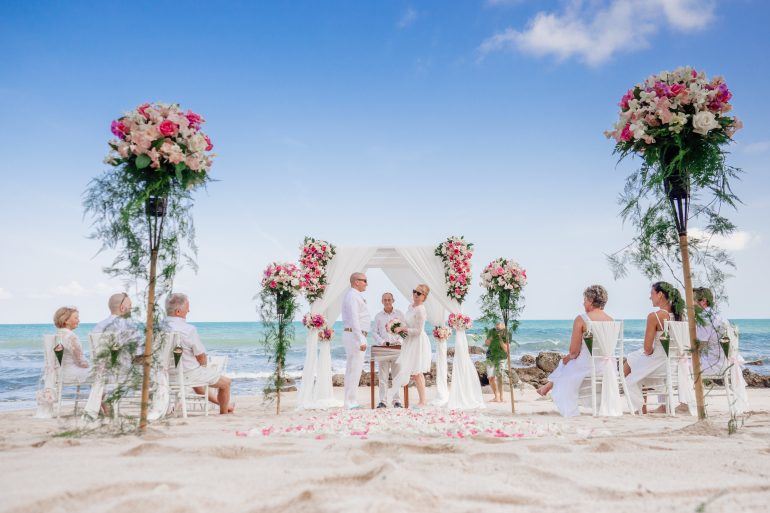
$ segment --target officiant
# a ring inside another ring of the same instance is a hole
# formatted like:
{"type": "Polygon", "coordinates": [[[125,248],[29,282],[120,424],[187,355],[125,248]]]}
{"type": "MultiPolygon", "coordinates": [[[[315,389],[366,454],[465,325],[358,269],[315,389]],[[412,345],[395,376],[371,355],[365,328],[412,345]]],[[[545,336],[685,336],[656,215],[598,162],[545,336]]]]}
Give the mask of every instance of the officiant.
{"type": "MultiPolygon", "coordinates": [[[[377,346],[400,346],[403,339],[398,335],[387,332],[387,324],[395,318],[406,324],[404,314],[399,310],[394,308],[394,297],[392,293],[386,291],[382,296],[383,310],[375,316],[374,323],[373,337],[377,346]]],[[[386,408],[388,387],[391,373],[395,377],[399,371],[396,361],[400,353],[394,350],[391,354],[377,358],[379,385],[379,402],[376,408],[386,408]]],[[[393,398],[393,407],[402,408],[399,392],[396,388],[393,398]]]]}

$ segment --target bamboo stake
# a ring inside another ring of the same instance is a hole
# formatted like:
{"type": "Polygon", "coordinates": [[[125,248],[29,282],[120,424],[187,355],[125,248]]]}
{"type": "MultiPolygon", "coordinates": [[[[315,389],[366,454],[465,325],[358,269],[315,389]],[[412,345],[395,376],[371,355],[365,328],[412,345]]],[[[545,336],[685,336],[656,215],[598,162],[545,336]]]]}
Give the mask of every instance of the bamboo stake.
{"type": "Polygon", "coordinates": [[[694,378],[694,383],[698,416],[699,420],[704,420],[706,416],[703,385],[701,377],[701,369],[699,349],[696,337],[696,323],[694,305],[694,298],[691,273],[687,234],[685,233],[679,236],[681,254],[684,277],[686,307],[692,354],[692,362],[694,378]]]}
{"type": "Polygon", "coordinates": [[[143,374],[141,398],[140,422],[139,427],[141,433],[145,432],[147,425],[147,417],[149,401],[149,386],[151,357],[153,349],[152,347],[153,335],[155,292],[158,248],[151,249],[147,313],[145,345],[143,359],[143,374]]]}

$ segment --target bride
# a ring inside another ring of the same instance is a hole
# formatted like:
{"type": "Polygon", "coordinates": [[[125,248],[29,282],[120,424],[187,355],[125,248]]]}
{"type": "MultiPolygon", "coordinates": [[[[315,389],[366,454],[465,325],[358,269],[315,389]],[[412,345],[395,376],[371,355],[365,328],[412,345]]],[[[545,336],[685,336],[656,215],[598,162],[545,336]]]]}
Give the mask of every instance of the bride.
{"type": "Polygon", "coordinates": [[[413,302],[409,307],[405,315],[407,327],[400,327],[396,329],[399,334],[406,333],[407,337],[402,345],[401,353],[398,358],[397,363],[400,371],[393,381],[393,389],[397,390],[409,383],[410,377],[416,382],[419,398],[419,402],[417,406],[422,407],[427,406],[424,373],[430,371],[431,361],[431,348],[429,339],[423,328],[427,318],[426,309],[424,305],[430,290],[426,284],[419,284],[412,292],[413,302]]]}

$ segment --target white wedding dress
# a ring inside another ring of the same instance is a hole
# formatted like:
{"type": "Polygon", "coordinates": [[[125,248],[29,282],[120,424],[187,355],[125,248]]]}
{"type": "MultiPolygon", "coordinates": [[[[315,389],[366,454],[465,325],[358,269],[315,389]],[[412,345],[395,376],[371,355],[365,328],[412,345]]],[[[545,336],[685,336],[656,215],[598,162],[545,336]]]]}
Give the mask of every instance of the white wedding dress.
{"type": "Polygon", "coordinates": [[[424,327],[427,317],[427,313],[424,305],[410,306],[405,315],[408,337],[403,341],[401,352],[398,358],[399,373],[393,381],[393,389],[396,390],[408,384],[410,376],[431,371],[431,347],[429,339],[424,327]]]}
{"type": "Polygon", "coordinates": [[[665,366],[667,357],[666,353],[660,341],[663,331],[663,323],[659,317],[657,312],[655,312],[657,322],[656,331],[653,342],[653,353],[650,355],[645,354],[644,347],[632,352],[627,355],[627,362],[630,368],[631,372],[625,379],[627,387],[627,393],[635,411],[641,411],[644,401],[642,387],[644,380],[649,376],[665,366]]]}

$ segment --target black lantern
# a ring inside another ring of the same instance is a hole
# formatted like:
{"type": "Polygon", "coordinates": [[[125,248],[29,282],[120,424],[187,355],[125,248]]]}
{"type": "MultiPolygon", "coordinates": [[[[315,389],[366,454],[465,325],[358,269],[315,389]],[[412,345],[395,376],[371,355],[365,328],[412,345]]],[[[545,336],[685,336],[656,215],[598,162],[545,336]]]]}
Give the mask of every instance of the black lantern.
{"type": "Polygon", "coordinates": [[[167,197],[158,197],[152,196],[147,199],[146,204],[146,212],[148,216],[155,217],[162,217],[166,215],[167,197]]]}
{"type": "Polygon", "coordinates": [[[676,227],[680,236],[687,234],[687,225],[689,213],[690,190],[689,177],[686,169],[679,163],[672,169],[672,162],[679,151],[677,147],[672,147],[665,150],[661,156],[661,165],[668,174],[664,180],[664,189],[673,210],[676,227]]]}

